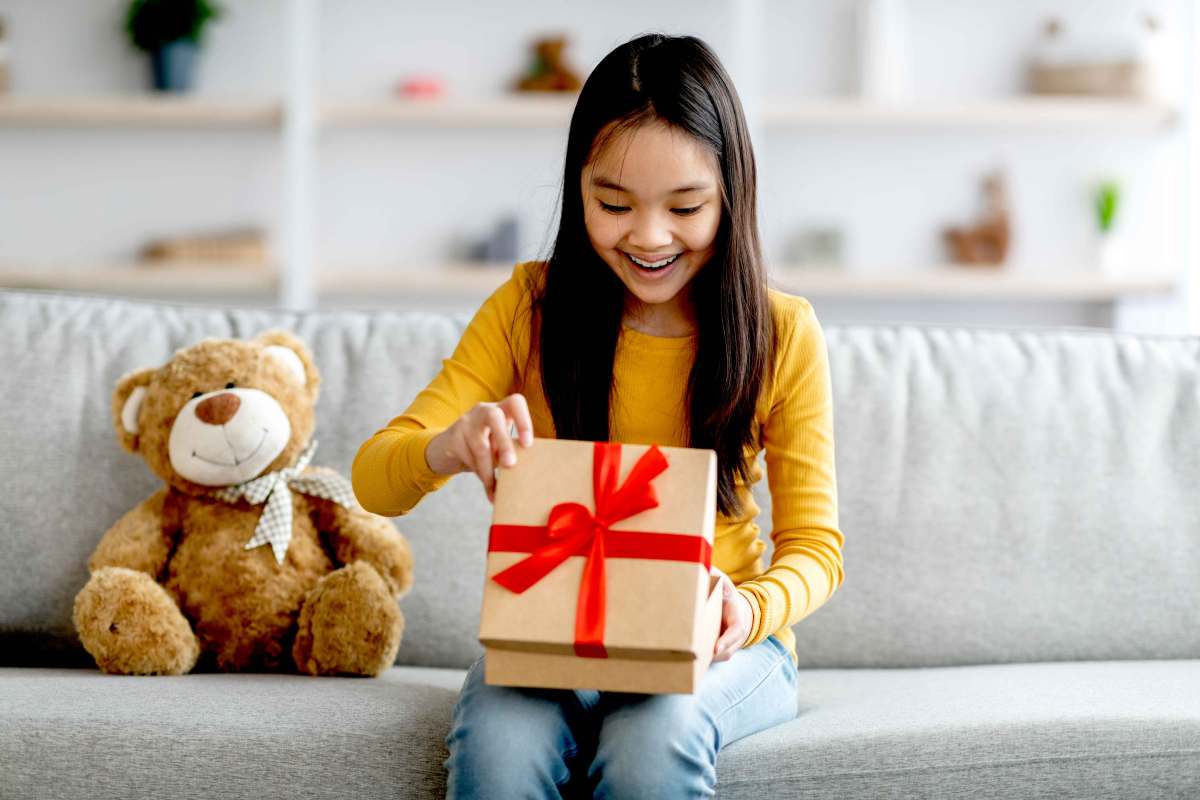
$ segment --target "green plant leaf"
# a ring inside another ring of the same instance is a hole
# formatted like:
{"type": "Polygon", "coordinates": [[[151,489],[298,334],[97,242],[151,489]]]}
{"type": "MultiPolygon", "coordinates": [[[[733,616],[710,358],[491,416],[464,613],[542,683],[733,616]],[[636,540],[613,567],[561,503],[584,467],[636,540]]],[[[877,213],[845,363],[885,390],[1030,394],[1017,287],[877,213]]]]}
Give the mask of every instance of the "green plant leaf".
{"type": "Polygon", "coordinates": [[[183,39],[200,44],[207,25],[222,16],[224,10],[211,0],[131,0],[124,20],[124,29],[132,45],[142,51],[151,52],[169,43],[183,39]]]}
{"type": "Polygon", "coordinates": [[[1114,181],[1106,181],[1101,183],[1096,192],[1096,208],[1098,223],[1101,231],[1107,232],[1112,228],[1119,205],[1120,186],[1114,181]]]}

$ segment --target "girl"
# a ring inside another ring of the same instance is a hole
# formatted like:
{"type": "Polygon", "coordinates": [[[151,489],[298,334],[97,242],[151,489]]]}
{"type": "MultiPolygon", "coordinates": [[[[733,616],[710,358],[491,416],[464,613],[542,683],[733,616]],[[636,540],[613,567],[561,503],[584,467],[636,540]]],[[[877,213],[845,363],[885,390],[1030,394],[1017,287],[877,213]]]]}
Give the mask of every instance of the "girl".
{"type": "Polygon", "coordinates": [[[482,656],[468,669],[447,738],[448,797],[556,797],[570,787],[598,797],[707,797],[715,794],[717,752],[725,745],[796,716],[797,659],[791,626],[823,605],[843,580],[842,534],[837,519],[831,388],[823,334],[809,301],[767,288],[755,216],[756,169],[742,109],[730,79],[711,49],[698,38],[653,35],[636,38],[605,56],[583,86],[569,127],[559,231],[548,262],[523,262],[477,312],[441,371],[404,412],[360,446],[351,473],[362,506],[379,514],[402,515],[457,472],[474,471],[492,500],[495,465],[512,465],[533,436],[712,448],[718,453],[718,517],[712,560],[724,592],[723,624],[711,665],[695,694],[642,694],[485,686],[482,656]],[[762,476],[755,457],[764,447],[773,512],[771,566],[763,571],[756,505],[748,487],[762,476]]]}

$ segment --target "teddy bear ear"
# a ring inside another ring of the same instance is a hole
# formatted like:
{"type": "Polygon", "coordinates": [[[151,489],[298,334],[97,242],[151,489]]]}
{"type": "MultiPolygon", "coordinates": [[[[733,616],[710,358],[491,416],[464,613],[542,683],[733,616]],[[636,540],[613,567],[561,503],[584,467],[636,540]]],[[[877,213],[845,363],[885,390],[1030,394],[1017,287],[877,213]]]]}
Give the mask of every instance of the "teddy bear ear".
{"type": "Polygon", "coordinates": [[[123,449],[131,453],[137,452],[139,446],[140,424],[140,414],[147,392],[147,388],[157,368],[145,368],[127,374],[118,380],[117,386],[114,392],[112,405],[114,421],[118,439],[123,449]]]}
{"type": "Polygon", "coordinates": [[[277,328],[265,332],[256,337],[255,341],[263,345],[262,357],[271,359],[285,367],[286,371],[297,383],[315,394],[320,380],[311,355],[301,341],[289,332],[277,328]]]}

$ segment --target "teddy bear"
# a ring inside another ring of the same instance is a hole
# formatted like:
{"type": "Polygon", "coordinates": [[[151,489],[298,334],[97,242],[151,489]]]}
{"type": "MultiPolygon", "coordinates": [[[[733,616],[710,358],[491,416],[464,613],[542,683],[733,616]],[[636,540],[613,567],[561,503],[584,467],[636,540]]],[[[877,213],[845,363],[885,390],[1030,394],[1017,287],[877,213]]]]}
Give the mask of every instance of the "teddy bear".
{"type": "Polygon", "coordinates": [[[516,82],[516,89],[523,91],[577,91],[582,87],[582,82],[574,70],[567,65],[564,53],[567,42],[566,37],[550,37],[536,40],[533,44],[534,56],[533,64],[527,74],[516,82]]]}
{"type": "Polygon", "coordinates": [[[119,379],[112,398],[112,419],[121,448],[140,457],[166,485],[125,514],[104,534],[87,563],[91,576],[74,601],[73,620],[81,642],[103,672],[123,674],[182,674],[191,671],[284,671],[315,675],[377,675],[394,663],[405,621],[397,602],[413,585],[413,556],[407,540],[387,519],[362,510],[348,481],[334,470],[309,466],[316,447],[314,411],[321,379],[308,350],[288,331],[270,330],[251,340],[208,338],[175,352],[164,365],[132,371],[119,379]]]}

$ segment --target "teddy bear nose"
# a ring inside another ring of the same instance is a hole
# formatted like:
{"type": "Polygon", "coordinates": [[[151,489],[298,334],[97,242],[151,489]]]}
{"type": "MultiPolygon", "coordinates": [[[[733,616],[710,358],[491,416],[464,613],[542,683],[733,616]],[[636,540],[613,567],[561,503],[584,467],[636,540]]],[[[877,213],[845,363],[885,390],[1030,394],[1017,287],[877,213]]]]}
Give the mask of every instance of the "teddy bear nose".
{"type": "Polygon", "coordinates": [[[236,413],[240,405],[240,399],[233,393],[222,393],[206,399],[196,407],[196,414],[204,422],[213,425],[222,425],[229,421],[236,413]]]}

